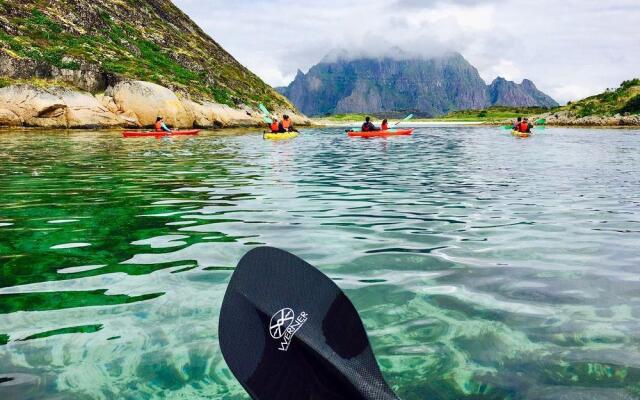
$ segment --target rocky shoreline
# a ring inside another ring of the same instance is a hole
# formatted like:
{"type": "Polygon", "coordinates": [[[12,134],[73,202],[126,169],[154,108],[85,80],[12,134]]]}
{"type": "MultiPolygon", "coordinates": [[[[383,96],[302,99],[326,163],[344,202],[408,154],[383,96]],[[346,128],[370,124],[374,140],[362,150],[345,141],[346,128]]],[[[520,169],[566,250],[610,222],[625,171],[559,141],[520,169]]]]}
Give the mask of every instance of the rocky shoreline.
{"type": "MultiPolygon", "coordinates": [[[[0,88],[0,127],[28,127],[82,129],[101,128],[147,128],[153,125],[157,116],[163,116],[167,125],[178,128],[207,128],[250,127],[265,126],[260,111],[244,105],[234,109],[228,105],[210,102],[198,102],[157,84],[144,81],[125,80],[108,87],[103,93],[95,94],[85,91],[59,86],[41,87],[31,84],[16,84],[0,88]]],[[[288,113],[296,125],[309,125],[311,120],[288,109],[270,110],[278,114],[288,113]]]]}
{"type": "Polygon", "coordinates": [[[579,117],[565,110],[554,112],[538,115],[532,119],[537,119],[542,118],[546,119],[546,124],[554,126],[597,127],[636,127],[640,126],[640,115],[636,114],[624,115],[618,114],[611,116],[592,115],[592,116],[579,117]]]}

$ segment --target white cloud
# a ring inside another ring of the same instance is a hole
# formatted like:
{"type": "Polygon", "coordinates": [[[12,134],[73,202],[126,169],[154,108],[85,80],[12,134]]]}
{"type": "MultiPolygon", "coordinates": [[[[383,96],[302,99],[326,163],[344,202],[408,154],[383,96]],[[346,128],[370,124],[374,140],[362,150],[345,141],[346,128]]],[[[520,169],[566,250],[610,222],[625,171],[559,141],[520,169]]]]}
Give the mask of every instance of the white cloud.
{"type": "Polygon", "coordinates": [[[640,5],[637,0],[620,0],[605,2],[598,0],[481,0],[353,0],[348,2],[337,0],[314,1],[292,0],[237,0],[233,2],[218,0],[173,0],[176,4],[237,59],[273,86],[287,85],[298,69],[307,70],[333,49],[342,48],[355,53],[383,54],[396,46],[410,53],[428,56],[446,49],[459,51],[478,69],[485,80],[490,81],[498,75],[511,79],[530,78],[541,89],[562,102],[579,98],[617,85],[623,80],[640,76],[640,31],[637,26],[640,15],[640,5]]]}
{"type": "Polygon", "coordinates": [[[487,71],[483,75],[483,79],[489,81],[499,76],[504,78],[508,80],[520,81],[526,77],[521,70],[514,61],[505,59],[501,59],[487,71]]]}

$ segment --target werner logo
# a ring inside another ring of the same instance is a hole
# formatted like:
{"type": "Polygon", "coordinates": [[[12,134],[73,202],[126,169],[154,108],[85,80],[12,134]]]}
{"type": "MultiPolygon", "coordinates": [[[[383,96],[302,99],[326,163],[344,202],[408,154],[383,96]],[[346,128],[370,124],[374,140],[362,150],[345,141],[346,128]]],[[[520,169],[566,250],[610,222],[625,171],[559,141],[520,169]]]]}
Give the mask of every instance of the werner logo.
{"type": "Polygon", "coordinates": [[[269,326],[269,332],[272,338],[280,341],[280,345],[279,350],[283,351],[287,351],[293,338],[296,333],[308,319],[308,315],[303,310],[296,318],[294,311],[290,308],[284,308],[274,313],[272,317],[269,326]]]}

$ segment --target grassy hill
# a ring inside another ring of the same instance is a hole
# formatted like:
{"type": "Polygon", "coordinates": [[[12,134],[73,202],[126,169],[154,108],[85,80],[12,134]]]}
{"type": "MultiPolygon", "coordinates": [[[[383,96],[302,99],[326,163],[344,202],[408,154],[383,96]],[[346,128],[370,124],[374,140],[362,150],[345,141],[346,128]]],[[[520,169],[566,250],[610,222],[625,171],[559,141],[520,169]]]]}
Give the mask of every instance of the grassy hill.
{"type": "Polygon", "coordinates": [[[616,114],[640,114],[640,79],[634,79],[625,81],[617,88],[607,90],[603,93],[586,98],[563,107],[561,109],[569,112],[577,117],[598,116],[612,116],[616,114]]]}
{"type": "Polygon", "coordinates": [[[4,86],[17,82],[30,81],[43,85],[51,84],[37,72],[53,67],[70,75],[90,68],[97,69],[108,79],[136,79],[154,82],[186,94],[197,100],[211,100],[228,105],[264,103],[271,107],[280,106],[293,108],[287,100],[237,61],[168,0],[0,0],[0,67],[16,60],[35,63],[34,73],[26,77],[20,76],[20,71],[0,77],[0,85],[4,86]]]}

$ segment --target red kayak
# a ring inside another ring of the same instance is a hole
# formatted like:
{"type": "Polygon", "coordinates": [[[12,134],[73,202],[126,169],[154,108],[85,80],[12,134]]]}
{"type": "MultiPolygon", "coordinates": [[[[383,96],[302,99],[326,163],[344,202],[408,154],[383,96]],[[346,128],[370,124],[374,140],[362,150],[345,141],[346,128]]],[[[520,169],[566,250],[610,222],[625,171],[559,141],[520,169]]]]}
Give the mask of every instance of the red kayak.
{"type": "Polygon", "coordinates": [[[347,136],[354,137],[363,137],[367,138],[374,137],[385,137],[392,136],[411,135],[414,129],[392,129],[388,130],[370,131],[365,132],[359,131],[349,131],[347,136]]]}
{"type": "Polygon", "coordinates": [[[154,137],[159,138],[169,136],[178,136],[193,135],[197,135],[201,130],[183,130],[181,131],[172,131],[171,133],[162,131],[163,132],[153,131],[125,131],[122,133],[124,138],[131,137],[154,137]]]}

